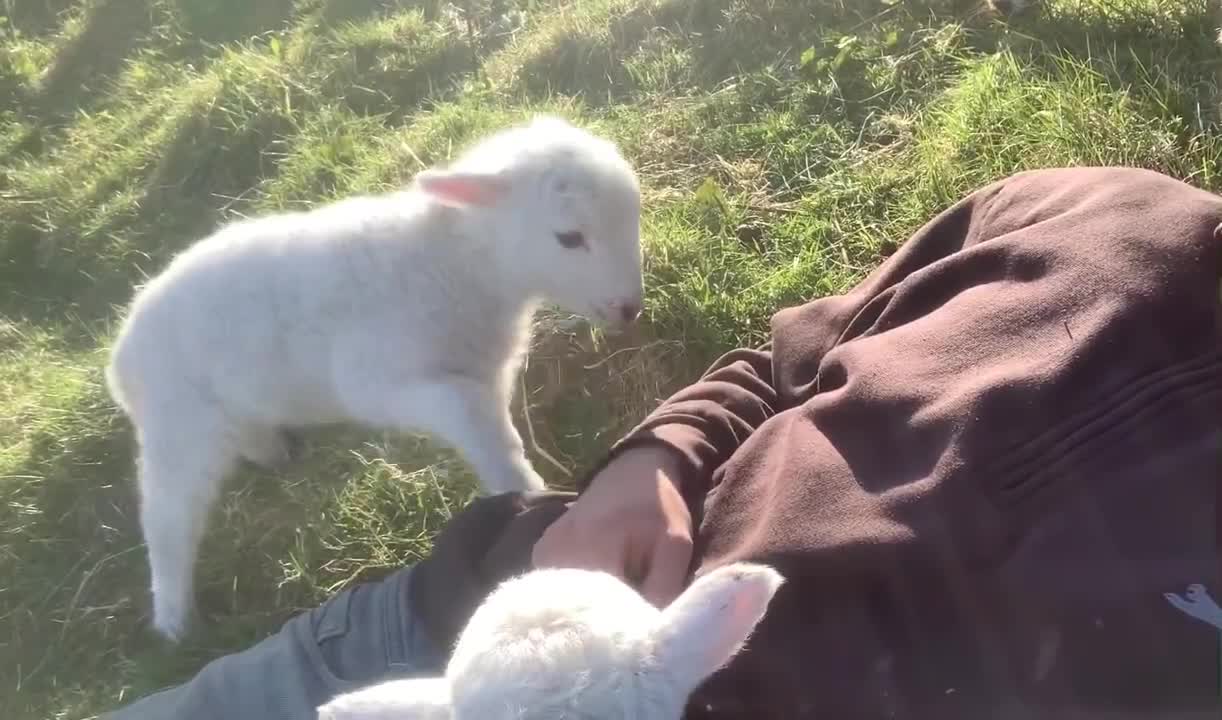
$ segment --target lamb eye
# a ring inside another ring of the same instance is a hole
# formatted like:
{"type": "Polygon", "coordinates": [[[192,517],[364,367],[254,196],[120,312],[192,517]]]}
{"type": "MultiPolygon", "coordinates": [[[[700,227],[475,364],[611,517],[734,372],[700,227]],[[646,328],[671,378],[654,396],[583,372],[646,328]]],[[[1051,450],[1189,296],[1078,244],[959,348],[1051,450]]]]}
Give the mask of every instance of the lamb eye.
{"type": "Polygon", "coordinates": [[[557,240],[562,247],[569,249],[574,249],[586,245],[583,233],[579,231],[569,231],[567,232],[556,232],[555,235],[557,240]]]}

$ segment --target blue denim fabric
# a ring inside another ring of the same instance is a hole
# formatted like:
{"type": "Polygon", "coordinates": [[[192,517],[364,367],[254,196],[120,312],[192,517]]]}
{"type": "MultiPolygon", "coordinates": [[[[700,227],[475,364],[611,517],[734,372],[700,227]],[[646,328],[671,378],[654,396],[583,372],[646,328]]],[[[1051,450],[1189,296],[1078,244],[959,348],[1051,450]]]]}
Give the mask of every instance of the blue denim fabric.
{"type": "Polygon", "coordinates": [[[109,720],[317,720],[316,708],[336,695],[385,679],[442,674],[444,658],[433,646],[409,608],[408,591],[412,568],[404,568],[381,580],[357,585],[329,598],[325,603],[286,622],[279,632],[244,651],[217,658],[184,684],[157,692],[101,718],[109,720]]]}

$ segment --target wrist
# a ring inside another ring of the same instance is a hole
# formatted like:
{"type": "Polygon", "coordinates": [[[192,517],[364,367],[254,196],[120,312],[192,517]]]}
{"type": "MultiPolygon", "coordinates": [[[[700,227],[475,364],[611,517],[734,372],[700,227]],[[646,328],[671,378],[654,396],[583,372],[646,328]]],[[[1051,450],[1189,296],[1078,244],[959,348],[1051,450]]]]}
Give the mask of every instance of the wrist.
{"type": "Polygon", "coordinates": [[[653,441],[625,448],[608,464],[607,469],[614,467],[618,471],[627,471],[630,476],[653,479],[661,476],[668,480],[678,489],[682,472],[682,456],[678,451],[659,441],[653,441]]]}
{"type": "Polygon", "coordinates": [[[686,495],[686,478],[692,475],[691,459],[681,449],[665,439],[651,434],[641,433],[624,439],[614,445],[601,461],[591,468],[577,484],[578,494],[584,494],[594,485],[615,484],[624,479],[621,475],[627,475],[656,482],[659,474],[664,476],[681,495],[686,495]],[[603,479],[612,476],[608,481],[603,479]]]}

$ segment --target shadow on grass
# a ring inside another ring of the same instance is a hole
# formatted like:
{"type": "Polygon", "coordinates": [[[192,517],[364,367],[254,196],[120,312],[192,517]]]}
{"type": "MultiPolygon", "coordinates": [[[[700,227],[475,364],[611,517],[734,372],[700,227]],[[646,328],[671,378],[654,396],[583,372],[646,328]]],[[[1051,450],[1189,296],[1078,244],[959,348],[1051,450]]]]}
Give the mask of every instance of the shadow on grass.
{"type": "MultiPolygon", "coordinates": [[[[89,128],[87,151],[96,155],[79,168],[60,149],[60,156],[46,159],[64,166],[54,182],[22,198],[23,188],[10,176],[5,179],[17,200],[0,209],[0,283],[8,290],[0,300],[0,312],[39,323],[71,314],[93,324],[114,316],[114,306],[126,305],[132,285],[162,267],[174,253],[212,231],[232,211],[247,211],[260,188],[277,178],[280,162],[296,142],[320,140],[301,136],[312,119],[337,102],[355,109],[355,117],[384,110],[386,123],[417,108],[443,84],[468,71],[465,48],[409,13],[365,27],[352,26],[317,47],[308,67],[297,67],[253,49],[237,53],[228,64],[193,79],[193,84],[147,113],[137,106],[119,109],[129,113],[89,128]],[[125,147],[149,140],[155,144],[131,154],[125,147]]],[[[29,151],[42,134],[36,128],[18,148],[29,151]]]]}
{"type": "Polygon", "coordinates": [[[105,412],[96,406],[76,409],[91,420],[68,423],[30,437],[28,454],[22,461],[6,466],[0,480],[0,525],[5,535],[5,552],[0,555],[0,573],[8,580],[0,601],[0,633],[7,647],[9,671],[0,690],[0,705],[15,717],[52,717],[54,713],[36,714],[38,697],[88,682],[90,674],[116,667],[133,636],[130,632],[136,616],[132,594],[143,584],[136,515],[125,468],[127,437],[104,420],[105,412]],[[88,427],[88,421],[98,421],[98,428],[88,427]]]}
{"type": "Polygon", "coordinates": [[[364,25],[339,27],[315,48],[316,56],[307,62],[316,67],[312,70],[325,76],[318,84],[318,91],[327,98],[334,98],[358,116],[379,115],[387,126],[395,126],[405,117],[420,110],[423,103],[453,96],[460,81],[477,67],[476,49],[465,34],[449,31],[414,14],[402,14],[395,17],[364,25]]]}
{"type": "Polygon", "coordinates": [[[889,68],[870,59],[893,61],[915,51],[925,55],[917,80],[921,97],[947,83],[964,54],[987,54],[1009,47],[1037,64],[1058,53],[1093,61],[1105,61],[1116,84],[1126,83],[1138,68],[1191,77],[1197,90],[1216,84],[1220,56],[1214,43],[1219,15],[1202,0],[1190,0],[1163,18],[1133,8],[1105,12],[1104,6],[1077,6],[1069,10],[1040,11],[1041,5],[1007,19],[983,10],[983,3],[959,0],[916,0],[900,3],[876,0],[848,4],[831,0],[785,0],[755,5],[729,0],[645,0],[633,3],[601,3],[609,9],[559,16],[507,50],[489,66],[489,75],[508,94],[540,99],[554,93],[579,97],[593,108],[626,102],[670,82],[672,91],[709,93],[723,87],[728,80],[758,73],[770,74],[786,85],[809,83],[820,73],[805,69],[804,53],[833,60],[824,76],[833,83],[836,98],[860,124],[870,113],[884,112],[909,95],[878,83],[889,68]],[[916,41],[958,23],[957,46],[928,51],[916,41]],[[872,46],[880,52],[854,52],[872,46]]]}
{"type": "Polygon", "coordinates": [[[7,2],[3,7],[11,24],[25,36],[39,37],[52,33],[58,29],[62,21],[61,15],[79,2],[79,0],[40,0],[36,2],[7,2]]]}
{"type": "MultiPolygon", "coordinates": [[[[272,32],[288,30],[295,20],[318,21],[321,30],[334,30],[404,8],[392,0],[361,0],[352,2],[328,0],[310,14],[309,3],[287,0],[252,3],[241,0],[103,0],[87,5],[70,36],[60,44],[37,84],[28,88],[20,75],[0,77],[0,109],[9,108],[36,122],[38,127],[6,150],[5,162],[25,154],[38,155],[43,149],[45,137],[70,122],[74,113],[92,108],[105,94],[124,65],[142,48],[155,49],[161,61],[203,68],[223,54],[224,49],[272,32]]],[[[399,111],[405,95],[420,95],[416,86],[424,82],[443,83],[448,64],[465,65],[463,71],[469,70],[474,57],[461,41],[449,57],[428,59],[412,68],[359,56],[360,48],[352,48],[358,72],[389,75],[380,86],[374,78],[362,78],[372,82],[358,83],[351,76],[341,89],[354,97],[353,106],[369,112],[399,111]]],[[[50,11],[55,2],[46,2],[47,13],[16,12],[18,27],[59,28],[65,16],[50,11]]],[[[424,9],[432,8],[435,17],[439,2],[427,2],[424,9]]],[[[59,10],[69,9],[74,3],[64,2],[59,10]]]]}
{"type": "MultiPolygon", "coordinates": [[[[56,197],[32,203],[5,218],[7,231],[0,245],[0,282],[7,290],[0,299],[0,313],[45,325],[73,315],[91,327],[115,316],[115,308],[125,306],[130,299],[132,286],[165,265],[173,254],[217,227],[225,208],[241,204],[241,196],[276,173],[276,157],[269,152],[291,129],[291,123],[281,112],[255,110],[235,124],[222,103],[215,103],[205,115],[188,115],[170,132],[159,159],[146,170],[133,202],[111,214],[84,234],[81,226],[91,212],[101,211],[124,184],[138,178],[103,177],[92,181],[92,193],[80,199],[86,207],[65,207],[63,212],[75,214],[50,228],[41,216],[45,203],[62,204],[56,197]]],[[[88,342],[87,336],[67,339],[88,342]]]]}
{"type": "Polygon", "coordinates": [[[294,15],[296,0],[260,0],[256,3],[245,0],[164,0],[176,26],[184,35],[197,43],[195,51],[203,54],[206,47],[247,40],[251,37],[267,32],[284,28],[294,15]]]}
{"type": "Polygon", "coordinates": [[[154,12],[147,0],[106,0],[90,5],[82,22],[83,27],[59,47],[50,65],[45,71],[23,107],[24,112],[46,123],[64,122],[77,108],[86,107],[90,100],[106,88],[108,79],[116,73],[133,50],[148,39],[154,20],[154,12]]]}
{"type": "Polygon", "coordinates": [[[642,0],[638,2],[606,2],[594,4],[595,9],[557,16],[510,48],[490,68],[489,75],[508,92],[538,98],[554,93],[577,96],[592,106],[612,105],[631,99],[635,94],[653,89],[635,68],[650,55],[682,48],[687,54],[675,71],[683,76],[680,89],[709,92],[733,77],[775,66],[797,63],[802,52],[820,38],[894,27],[911,29],[929,26],[927,3],[896,3],[880,0],[846,3],[830,0],[785,0],[756,4],[727,0],[642,0]]]}
{"type": "Polygon", "coordinates": [[[338,587],[379,577],[422,556],[445,518],[470,498],[471,481],[449,456],[422,439],[405,436],[387,447],[368,447],[371,432],[324,427],[307,435],[310,450],[294,464],[275,473],[244,466],[232,476],[211,515],[196,569],[197,601],[203,619],[181,645],[170,647],[150,631],[146,557],[139,525],[132,436],[127,424],[97,396],[72,409],[68,419],[31,436],[25,456],[0,469],[0,523],[5,539],[0,566],[6,585],[0,596],[0,638],[10,671],[0,683],[0,703],[9,719],[57,717],[85,697],[90,708],[110,707],[187,678],[213,657],[245,648],[301,610],[315,606],[338,587]]]}
{"type": "Polygon", "coordinates": [[[215,208],[185,201],[165,207],[152,218],[121,228],[129,240],[149,249],[137,251],[146,261],[116,266],[112,258],[69,253],[49,263],[39,257],[40,251],[51,239],[28,222],[8,224],[0,252],[0,316],[55,331],[69,351],[95,348],[100,337],[107,335],[112,325],[131,298],[133,285],[143,282],[149,269],[162,266],[181,245],[215,226],[217,215],[215,208]]]}
{"type": "Polygon", "coordinates": [[[1118,89],[1132,88],[1137,94],[1158,95],[1167,105],[1166,110],[1203,130],[1201,111],[1208,113],[1208,121],[1217,122],[1218,94],[1222,60],[1216,41],[1222,11],[1211,8],[1207,0],[1185,0],[1177,10],[1154,15],[1130,4],[1101,4],[1087,9],[1081,6],[1017,18],[1008,37],[1010,49],[1032,66],[1044,68],[1049,73],[1056,73],[1057,55],[1071,57],[1087,63],[1118,89]]]}

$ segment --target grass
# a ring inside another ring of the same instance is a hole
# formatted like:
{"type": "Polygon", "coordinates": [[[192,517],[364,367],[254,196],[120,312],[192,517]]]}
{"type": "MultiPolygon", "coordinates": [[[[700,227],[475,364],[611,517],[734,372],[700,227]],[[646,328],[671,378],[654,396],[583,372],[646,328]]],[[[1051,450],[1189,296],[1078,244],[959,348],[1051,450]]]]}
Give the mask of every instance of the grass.
{"type": "MultiPolygon", "coordinates": [[[[640,170],[646,199],[647,303],[643,325],[631,335],[607,337],[582,325],[542,324],[522,395],[540,444],[576,475],[649,408],[729,347],[764,340],[775,309],[849,288],[927,219],[973,187],[1019,170],[1057,165],[1121,164],[1155,169],[1221,192],[1219,16],[1207,0],[1047,0],[1035,10],[1006,20],[967,0],[512,0],[472,2],[470,16],[442,2],[306,0],[57,0],[40,3],[0,2],[0,705],[11,720],[90,717],[189,675],[209,659],[246,646],[338,588],[420,558],[440,524],[470,498],[474,484],[461,460],[424,439],[333,429],[314,434],[307,458],[277,475],[248,469],[235,477],[211,523],[197,574],[208,628],[169,650],[148,633],[147,573],[134,507],[131,431],[106,397],[100,373],[116,320],[134,285],[224,218],[305,206],[352,193],[389,189],[487,131],[541,110],[566,115],[618,140],[640,170]]],[[[539,472],[561,485],[567,477],[536,456],[539,472]]]]}

